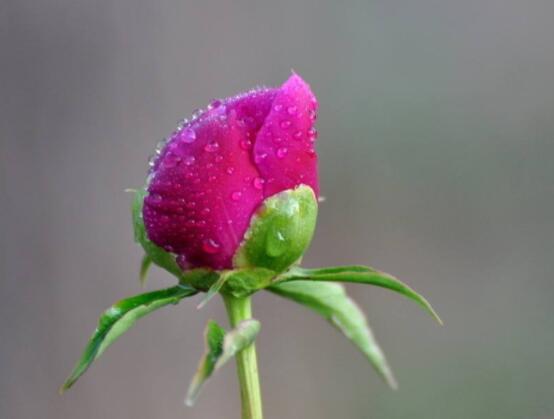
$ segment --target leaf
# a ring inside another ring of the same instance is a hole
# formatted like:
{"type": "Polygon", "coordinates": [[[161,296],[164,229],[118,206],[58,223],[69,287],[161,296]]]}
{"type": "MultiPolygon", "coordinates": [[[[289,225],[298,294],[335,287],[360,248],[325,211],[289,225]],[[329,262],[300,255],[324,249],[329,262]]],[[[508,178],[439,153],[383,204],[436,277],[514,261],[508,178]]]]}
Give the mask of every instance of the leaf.
{"type": "Polygon", "coordinates": [[[267,289],[271,292],[299,303],[315,311],[329,321],[357,346],[392,389],[397,389],[397,384],[392,372],[384,355],[373,335],[365,316],[356,304],[346,293],[342,285],[334,283],[319,283],[303,280],[275,284],[267,289]]]}
{"type": "Polygon", "coordinates": [[[149,240],[145,229],[142,214],[142,210],[144,199],[147,193],[145,189],[143,188],[136,191],[132,206],[133,223],[134,231],[134,240],[141,245],[148,256],[155,264],[166,270],[178,278],[181,278],[183,272],[177,263],[174,255],[166,251],[149,240]]]}
{"type": "Polygon", "coordinates": [[[178,286],[146,293],[121,300],[105,311],[100,317],[97,328],[91,337],[81,357],[75,366],[70,375],[60,389],[60,393],[62,393],[73,385],[75,382],[102,353],[119,337],[130,328],[131,328],[138,319],[155,310],[170,304],[176,304],[183,298],[194,295],[197,291],[189,287],[178,285],[178,286]]]}
{"type": "Polygon", "coordinates": [[[206,348],[188,390],[185,404],[189,406],[193,406],[197,398],[202,387],[210,376],[236,354],[253,343],[260,330],[260,322],[254,319],[249,319],[241,322],[233,329],[227,333],[215,321],[209,321],[205,330],[205,342],[206,348]]]}
{"type": "Polygon", "coordinates": [[[238,352],[252,344],[257,336],[261,328],[261,325],[259,321],[255,319],[248,319],[239,323],[236,328],[227,333],[224,339],[223,347],[223,351],[215,366],[216,370],[223,366],[226,362],[238,353],[238,352]]]}
{"type": "Polygon", "coordinates": [[[140,284],[144,287],[146,284],[148,272],[152,263],[152,259],[146,254],[142,258],[139,275],[140,284]]]}
{"type": "Polygon", "coordinates": [[[225,335],[225,330],[218,325],[215,321],[209,321],[205,330],[205,352],[201,359],[196,372],[190,384],[185,403],[188,407],[193,405],[205,381],[210,377],[214,370],[216,362],[223,352],[223,342],[225,335]]]}
{"type": "Polygon", "coordinates": [[[407,285],[391,275],[366,266],[353,265],[355,266],[342,266],[314,269],[306,269],[298,267],[293,268],[279,277],[276,281],[278,283],[299,280],[328,281],[337,282],[345,282],[369,284],[389,289],[397,292],[413,300],[426,310],[441,326],[443,322],[427,300],[407,285]]]}

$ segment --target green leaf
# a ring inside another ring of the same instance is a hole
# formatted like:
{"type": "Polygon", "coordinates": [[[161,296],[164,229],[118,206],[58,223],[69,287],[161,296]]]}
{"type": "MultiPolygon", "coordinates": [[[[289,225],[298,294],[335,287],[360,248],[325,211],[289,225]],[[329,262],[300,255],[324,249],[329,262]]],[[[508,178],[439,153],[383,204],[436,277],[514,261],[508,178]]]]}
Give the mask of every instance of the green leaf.
{"type": "Polygon", "coordinates": [[[299,303],[313,310],[329,321],[357,346],[393,390],[397,388],[397,383],[382,351],[372,333],[365,316],[356,304],[346,293],[342,285],[334,283],[320,283],[303,280],[276,284],[267,289],[271,292],[299,303]]]}
{"type": "Polygon", "coordinates": [[[102,353],[119,337],[130,328],[131,328],[138,319],[155,310],[170,304],[176,304],[183,298],[194,295],[197,291],[187,286],[180,285],[170,288],[146,293],[121,300],[104,312],[100,317],[97,328],[91,337],[81,357],[68,378],[60,389],[60,393],[62,393],[73,385],[75,382],[102,353]]]}
{"type": "Polygon", "coordinates": [[[294,267],[276,279],[276,283],[300,280],[325,281],[340,282],[348,282],[374,285],[395,291],[413,300],[422,307],[442,325],[443,322],[427,300],[407,285],[391,275],[374,269],[370,267],[354,265],[355,266],[341,266],[325,268],[311,269],[306,269],[298,267],[294,267]]]}
{"type": "Polygon", "coordinates": [[[277,272],[282,272],[302,257],[310,244],[316,225],[318,206],[317,200],[312,189],[306,185],[301,185],[296,188],[283,191],[266,199],[252,218],[250,225],[239,248],[234,257],[233,266],[240,268],[265,268],[277,272]]]}
{"type": "Polygon", "coordinates": [[[178,278],[181,278],[183,272],[177,263],[174,255],[166,251],[149,240],[147,236],[142,215],[142,210],[144,199],[147,194],[146,190],[143,188],[136,191],[135,194],[132,206],[132,210],[135,241],[141,245],[152,262],[171,273],[178,278]]]}
{"type": "Polygon", "coordinates": [[[152,259],[146,254],[142,258],[139,275],[140,284],[144,287],[146,284],[148,272],[150,267],[152,263],[152,259]]]}
{"type": "Polygon", "coordinates": [[[206,348],[204,354],[201,359],[196,372],[189,387],[185,402],[188,406],[192,406],[195,402],[202,387],[215,370],[219,368],[240,351],[250,345],[255,339],[260,330],[260,322],[254,319],[249,319],[238,324],[236,328],[227,333],[215,321],[209,321],[205,330],[205,342],[206,348]]]}
{"type": "Polygon", "coordinates": [[[253,343],[261,328],[261,325],[259,321],[255,319],[248,319],[239,323],[236,327],[226,334],[223,345],[223,351],[215,366],[216,370],[223,366],[230,359],[243,349],[253,343]]]}

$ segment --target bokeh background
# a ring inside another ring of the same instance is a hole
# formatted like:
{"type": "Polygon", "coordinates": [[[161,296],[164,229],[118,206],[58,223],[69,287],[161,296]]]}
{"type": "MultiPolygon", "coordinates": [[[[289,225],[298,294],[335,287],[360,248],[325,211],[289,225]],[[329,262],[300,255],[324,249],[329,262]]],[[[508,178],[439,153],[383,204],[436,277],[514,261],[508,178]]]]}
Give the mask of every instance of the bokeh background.
{"type": "MultiPolygon", "coordinates": [[[[309,81],[320,99],[319,144],[322,189],[327,201],[322,205],[317,234],[304,264],[311,266],[365,262],[399,276],[431,299],[447,324],[440,328],[412,302],[380,289],[351,285],[348,290],[363,305],[400,381],[400,391],[389,391],[358,352],[314,313],[264,292],[255,297],[255,315],[264,323],[258,346],[267,419],[397,419],[553,419],[554,411],[554,3],[550,0],[362,0],[341,2],[313,0],[258,1],[98,0],[2,0],[0,7],[0,330],[0,417],[8,419],[53,418],[207,419],[239,417],[239,400],[233,364],[212,379],[193,410],[182,405],[183,396],[203,349],[202,329],[210,317],[226,323],[222,304],[215,300],[199,312],[193,300],[143,319],[105,354],[69,393],[60,398],[56,391],[81,351],[102,310],[119,298],[140,292],[137,275],[141,251],[132,241],[128,188],[142,185],[154,143],[172,131],[177,121],[214,97],[228,96],[257,84],[279,85],[293,68],[309,81]]],[[[148,290],[173,283],[167,275],[155,269],[148,290]]]]}

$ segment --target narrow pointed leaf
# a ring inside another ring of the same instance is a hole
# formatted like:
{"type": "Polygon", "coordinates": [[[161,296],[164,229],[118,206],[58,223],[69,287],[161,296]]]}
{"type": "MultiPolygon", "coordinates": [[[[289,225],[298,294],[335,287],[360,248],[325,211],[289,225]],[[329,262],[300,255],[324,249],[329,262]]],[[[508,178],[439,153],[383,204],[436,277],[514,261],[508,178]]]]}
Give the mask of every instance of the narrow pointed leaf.
{"type": "Polygon", "coordinates": [[[206,347],[205,352],[199,364],[195,375],[190,384],[185,401],[185,405],[192,406],[195,402],[201,389],[210,376],[236,354],[254,342],[255,339],[260,330],[260,322],[254,319],[248,319],[238,324],[237,327],[227,333],[215,321],[210,321],[206,327],[205,332],[205,343],[206,347]]]}
{"type": "Polygon", "coordinates": [[[210,377],[214,370],[216,362],[223,352],[223,343],[225,335],[225,330],[214,321],[209,321],[205,330],[205,352],[201,359],[196,372],[190,384],[185,403],[188,407],[193,405],[205,381],[210,377]]]}
{"type": "Polygon", "coordinates": [[[152,263],[152,259],[146,254],[142,258],[139,275],[140,284],[144,287],[146,284],[149,269],[150,269],[152,263]]]}
{"type": "Polygon", "coordinates": [[[222,367],[223,365],[240,351],[253,343],[261,328],[261,323],[255,319],[248,319],[239,323],[236,328],[228,332],[225,336],[223,344],[223,351],[215,366],[216,370],[222,367]]]}
{"type": "Polygon", "coordinates": [[[314,269],[306,269],[298,267],[293,268],[279,277],[277,283],[299,280],[325,281],[340,282],[347,282],[373,285],[389,289],[399,293],[413,300],[423,308],[442,325],[442,321],[430,304],[425,298],[407,285],[391,275],[366,266],[353,266],[342,266],[314,269]]]}
{"type": "Polygon", "coordinates": [[[321,283],[303,280],[279,283],[267,288],[271,292],[299,303],[313,310],[329,321],[343,333],[366,357],[392,389],[397,389],[397,384],[389,365],[368,324],[366,317],[356,304],[346,293],[342,285],[334,283],[321,283]]]}
{"type": "Polygon", "coordinates": [[[194,295],[197,291],[189,287],[180,285],[166,289],[160,290],[138,295],[125,299],[121,300],[105,311],[100,317],[97,328],[91,337],[81,357],[75,366],[69,377],[61,387],[60,392],[62,393],[73,385],[78,378],[85,372],[95,359],[97,359],[116,339],[133,326],[138,319],[155,310],[170,304],[176,304],[183,298],[194,295]]]}

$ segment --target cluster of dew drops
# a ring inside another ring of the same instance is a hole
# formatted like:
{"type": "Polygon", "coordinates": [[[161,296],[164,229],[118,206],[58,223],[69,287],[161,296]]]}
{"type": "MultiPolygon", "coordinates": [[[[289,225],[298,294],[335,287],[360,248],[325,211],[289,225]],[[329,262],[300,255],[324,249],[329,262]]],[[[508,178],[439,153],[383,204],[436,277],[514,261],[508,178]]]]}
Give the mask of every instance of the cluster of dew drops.
{"type": "MultiPolygon", "coordinates": [[[[168,137],[163,139],[157,143],[154,154],[148,158],[149,170],[147,182],[149,186],[163,151],[172,140],[177,140],[187,144],[193,143],[196,139],[196,132],[191,126],[200,119],[206,116],[208,112],[215,109],[219,109],[218,115],[224,128],[227,122],[227,118],[225,110],[225,102],[219,99],[213,99],[206,108],[195,110],[190,119],[184,119],[179,122],[175,131],[168,137]]],[[[285,114],[285,118],[278,123],[283,130],[290,127],[292,123],[286,116],[293,117],[299,112],[298,106],[292,105],[285,108],[282,104],[274,104],[273,111],[285,114]]],[[[313,125],[306,133],[298,129],[293,135],[294,139],[300,141],[307,138],[311,145],[307,152],[312,157],[317,156],[313,147],[318,134],[313,125]]],[[[202,234],[197,238],[202,240],[202,250],[209,255],[217,254],[221,248],[220,243],[212,238],[204,239],[202,234]]],[[[163,163],[177,165],[182,163],[191,167],[195,162],[195,157],[191,155],[182,158],[176,155],[170,156],[168,151],[168,155],[164,156],[163,163]]],[[[283,139],[278,136],[273,136],[272,140],[275,146],[275,154],[277,158],[282,159],[286,157],[289,151],[287,147],[282,145],[283,139]]],[[[226,100],[230,103],[241,99],[246,96],[250,96],[262,93],[268,90],[266,86],[260,86],[226,100]]],[[[263,190],[265,179],[258,177],[254,178],[246,178],[245,181],[252,182],[254,189],[263,190]]],[[[203,148],[206,153],[216,153],[220,147],[219,142],[215,141],[206,144],[203,148]]],[[[314,98],[308,110],[310,121],[316,121],[316,102],[314,98]]],[[[248,150],[252,147],[252,141],[248,138],[239,143],[241,149],[248,150]]],[[[230,200],[237,202],[242,198],[242,192],[238,190],[231,193],[230,200]]],[[[254,156],[254,160],[257,165],[268,156],[265,152],[254,156]]],[[[206,221],[192,219],[188,221],[190,228],[194,222],[199,228],[206,221]]],[[[187,264],[184,255],[179,255],[178,261],[182,266],[187,264]]],[[[219,164],[223,159],[223,155],[215,155],[214,161],[219,164]]],[[[230,166],[225,170],[228,175],[233,175],[235,169],[230,166]]],[[[150,198],[161,203],[162,197],[156,194],[150,198]]],[[[172,245],[165,245],[165,251],[174,252],[172,245]]],[[[238,122],[248,125],[250,116],[238,122]]],[[[194,234],[189,234],[188,240],[194,240],[194,234]]],[[[214,181],[216,176],[210,176],[208,181],[214,181]]],[[[203,211],[208,213],[211,209],[207,207],[203,211]]],[[[247,130],[247,137],[249,137],[251,132],[247,130]]],[[[232,220],[228,220],[228,224],[232,224],[232,220]]],[[[270,130],[267,135],[272,135],[270,130]]],[[[194,181],[200,182],[200,178],[194,181]]]]}

